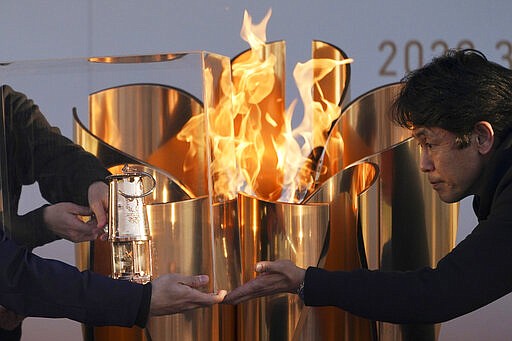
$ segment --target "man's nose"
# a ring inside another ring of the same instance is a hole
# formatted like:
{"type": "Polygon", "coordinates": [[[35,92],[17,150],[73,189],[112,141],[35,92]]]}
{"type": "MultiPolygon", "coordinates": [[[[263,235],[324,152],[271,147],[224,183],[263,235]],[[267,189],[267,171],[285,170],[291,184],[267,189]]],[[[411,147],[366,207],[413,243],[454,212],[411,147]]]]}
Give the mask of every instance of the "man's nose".
{"type": "Polygon", "coordinates": [[[420,154],[420,170],[423,172],[429,172],[433,170],[434,170],[434,164],[428,152],[424,151],[423,150],[420,154]]]}

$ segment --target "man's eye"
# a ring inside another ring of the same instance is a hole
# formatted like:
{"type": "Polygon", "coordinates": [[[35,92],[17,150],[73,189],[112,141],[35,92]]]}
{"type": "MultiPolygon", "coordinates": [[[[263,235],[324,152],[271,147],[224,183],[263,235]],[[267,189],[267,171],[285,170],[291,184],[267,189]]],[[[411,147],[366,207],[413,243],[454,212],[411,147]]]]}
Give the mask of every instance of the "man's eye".
{"type": "Polygon", "coordinates": [[[432,148],[432,144],[425,142],[420,142],[418,143],[421,148],[424,149],[430,149],[432,148]]]}

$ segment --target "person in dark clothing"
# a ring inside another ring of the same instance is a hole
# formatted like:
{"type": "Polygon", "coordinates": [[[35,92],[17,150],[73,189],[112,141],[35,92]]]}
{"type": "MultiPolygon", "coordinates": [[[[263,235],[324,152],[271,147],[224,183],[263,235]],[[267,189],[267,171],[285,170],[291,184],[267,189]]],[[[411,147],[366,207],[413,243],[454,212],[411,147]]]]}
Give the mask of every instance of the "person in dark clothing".
{"type": "Polygon", "coordinates": [[[450,50],[445,54],[434,59],[429,64],[406,75],[402,81],[403,86],[393,105],[391,118],[396,124],[409,128],[421,147],[420,167],[443,202],[452,203],[474,195],[473,207],[479,223],[470,234],[432,268],[426,267],[411,271],[392,271],[360,269],[353,271],[328,271],[315,267],[301,269],[288,260],[267,261],[256,263],[256,271],[259,276],[229,293],[223,302],[234,304],[256,297],[282,292],[298,293],[307,306],[336,306],[364,318],[393,323],[439,323],[461,316],[493,302],[512,291],[512,185],[512,71],[488,60],[481,52],[474,50],[450,50]]]}
{"type": "Polygon", "coordinates": [[[2,208],[3,227],[0,231],[0,340],[19,340],[21,336],[21,322],[25,316],[52,317],[64,317],[92,325],[145,326],[149,316],[175,313],[220,302],[225,292],[212,295],[194,289],[204,286],[208,281],[207,275],[185,276],[177,274],[164,275],[144,285],[109,278],[87,271],[81,272],[74,267],[58,261],[43,259],[31,253],[31,249],[61,238],[76,242],[93,240],[104,235],[103,229],[107,222],[108,188],[105,179],[110,173],[102,166],[98,159],[62,135],[58,128],[52,127],[36,105],[23,94],[6,85],[0,87],[4,122],[1,148],[2,208]],[[18,207],[23,186],[38,182],[41,194],[49,203],[24,215],[18,215],[18,207]],[[84,222],[79,216],[90,216],[91,220],[84,222]]]}
{"type": "Polygon", "coordinates": [[[59,129],[51,126],[35,104],[24,95],[15,91],[10,87],[5,85],[0,88],[3,112],[5,152],[2,168],[4,175],[2,179],[3,206],[2,213],[4,224],[10,238],[31,249],[63,237],[74,242],[92,240],[101,235],[107,219],[106,215],[108,195],[108,187],[104,178],[111,174],[103,167],[98,159],[62,135],[59,129]],[[53,205],[46,204],[22,216],[18,215],[18,208],[23,186],[33,184],[37,182],[42,197],[53,205]],[[95,218],[86,223],[77,217],[78,215],[87,216],[91,215],[95,218]]]}

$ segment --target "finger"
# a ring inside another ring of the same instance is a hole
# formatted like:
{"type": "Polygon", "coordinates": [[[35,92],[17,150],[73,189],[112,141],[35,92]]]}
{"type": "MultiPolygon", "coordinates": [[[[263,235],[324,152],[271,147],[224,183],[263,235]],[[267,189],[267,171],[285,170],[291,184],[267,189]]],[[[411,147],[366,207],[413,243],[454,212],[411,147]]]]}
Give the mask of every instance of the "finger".
{"type": "Polygon", "coordinates": [[[237,304],[253,298],[259,297],[264,295],[259,286],[257,281],[253,279],[250,281],[228,293],[222,303],[231,304],[237,304]]]}
{"type": "Polygon", "coordinates": [[[242,300],[240,299],[246,296],[242,294],[244,293],[240,293],[240,291],[238,288],[228,293],[222,302],[224,304],[230,304],[235,305],[241,302],[242,300]]]}
{"type": "Polygon", "coordinates": [[[196,275],[194,276],[183,276],[179,283],[181,283],[188,286],[192,288],[199,288],[205,286],[209,281],[209,277],[206,275],[196,275]]]}
{"type": "Polygon", "coordinates": [[[107,241],[108,239],[108,233],[106,233],[102,228],[101,231],[98,237],[101,241],[107,241]]]}
{"type": "Polygon", "coordinates": [[[91,232],[92,236],[93,234],[93,239],[99,238],[104,241],[107,240],[108,236],[105,232],[103,228],[99,228],[95,226],[95,227],[91,232]]]}
{"type": "Polygon", "coordinates": [[[108,198],[108,193],[109,189],[107,184],[101,181],[93,182],[89,187],[88,192],[89,206],[96,216],[98,227],[104,227],[107,222],[108,198]]]}
{"type": "Polygon", "coordinates": [[[103,229],[98,229],[94,223],[90,221],[86,223],[83,222],[83,218],[79,216],[74,216],[72,218],[63,222],[66,226],[65,238],[75,242],[87,241],[96,239],[99,234],[103,232],[103,229]]]}
{"type": "Polygon", "coordinates": [[[256,269],[255,271],[261,274],[270,273],[281,273],[286,272],[286,271],[293,263],[289,260],[283,259],[285,260],[267,261],[261,261],[256,264],[256,269]]]}
{"type": "Polygon", "coordinates": [[[223,304],[227,304],[236,305],[243,302],[256,297],[250,297],[242,291],[236,290],[236,289],[233,291],[228,293],[222,302],[223,304]]]}
{"type": "Polygon", "coordinates": [[[69,213],[78,216],[86,217],[90,217],[92,213],[92,212],[88,207],[79,205],[72,203],[66,203],[68,204],[66,208],[64,209],[69,213]]]}
{"type": "Polygon", "coordinates": [[[102,228],[106,225],[107,221],[107,214],[104,206],[102,202],[101,201],[97,201],[92,203],[91,204],[91,209],[94,214],[96,218],[98,228],[102,228]]]}
{"type": "Polygon", "coordinates": [[[211,298],[213,299],[213,304],[221,303],[225,298],[227,294],[227,291],[225,290],[220,290],[215,294],[211,294],[211,298]]]}
{"type": "Polygon", "coordinates": [[[261,261],[256,264],[255,271],[258,273],[272,272],[272,266],[270,261],[261,261]]]}
{"type": "Polygon", "coordinates": [[[220,290],[216,293],[206,293],[198,292],[198,296],[196,300],[196,304],[199,306],[209,306],[215,304],[221,303],[227,295],[227,291],[225,290],[220,290]]]}

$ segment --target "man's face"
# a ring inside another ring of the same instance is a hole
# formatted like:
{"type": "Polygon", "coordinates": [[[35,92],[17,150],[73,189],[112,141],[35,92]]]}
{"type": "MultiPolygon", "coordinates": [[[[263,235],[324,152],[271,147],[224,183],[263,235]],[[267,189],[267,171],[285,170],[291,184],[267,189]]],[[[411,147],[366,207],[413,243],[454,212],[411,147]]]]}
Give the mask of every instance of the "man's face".
{"type": "Polygon", "coordinates": [[[472,138],[470,146],[460,148],[456,143],[456,135],[444,129],[436,127],[418,127],[413,130],[413,135],[418,142],[421,148],[420,169],[428,175],[428,179],[434,189],[438,194],[441,200],[450,203],[458,201],[465,197],[476,193],[484,164],[484,159],[477,149],[476,144],[472,138]]]}

